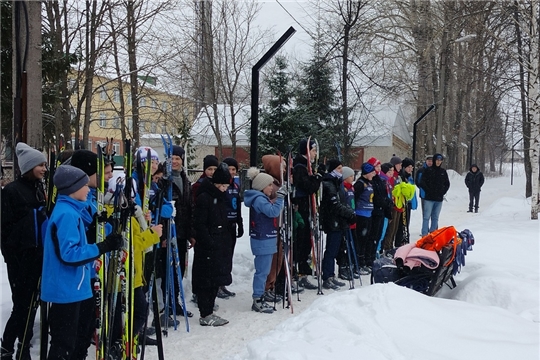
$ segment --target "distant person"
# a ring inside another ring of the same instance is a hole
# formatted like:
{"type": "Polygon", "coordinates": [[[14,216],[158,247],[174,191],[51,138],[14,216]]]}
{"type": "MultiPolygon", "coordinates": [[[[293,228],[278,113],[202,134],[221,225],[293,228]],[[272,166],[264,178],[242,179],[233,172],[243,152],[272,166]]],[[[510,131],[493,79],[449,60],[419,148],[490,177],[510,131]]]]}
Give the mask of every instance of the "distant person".
{"type": "Polygon", "coordinates": [[[474,209],[475,213],[478,213],[480,192],[484,182],[484,177],[482,173],[476,164],[472,164],[468,173],[465,179],[465,183],[468,189],[469,193],[469,208],[467,212],[472,213],[474,205],[474,209]]]}
{"type": "Polygon", "coordinates": [[[422,214],[424,214],[424,204],[425,192],[420,185],[421,183],[423,173],[425,169],[431,167],[433,163],[433,155],[426,155],[425,161],[421,168],[417,171],[415,180],[416,184],[419,189],[419,193],[422,207],[422,214]]]}
{"type": "Polygon", "coordinates": [[[442,203],[447,192],[450,186],[450,184],[447,172],[441,165],[444,159],[443,154],[435,154],[433,158],[433,162],[432,166],[426,169],[422,175],[421,186],[425,192],[424,205],[425,206],[421,234],[422,237],[439,228],[438,227],[438,221],[440,212],[442,208],[442,203]]]}

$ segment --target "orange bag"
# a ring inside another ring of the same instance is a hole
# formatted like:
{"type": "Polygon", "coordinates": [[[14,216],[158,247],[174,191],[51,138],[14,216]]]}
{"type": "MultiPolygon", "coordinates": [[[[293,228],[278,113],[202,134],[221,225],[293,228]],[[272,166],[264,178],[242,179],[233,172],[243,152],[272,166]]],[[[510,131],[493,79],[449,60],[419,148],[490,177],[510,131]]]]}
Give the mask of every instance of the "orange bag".
{"type": "Polygon", "coordinates": [[[431,250],[439,252],[443,248],[448,245],[453,246],[453,253],[451,258],[444,266],[450,265],[454,259],[457,249],[457,247],[461,240],[456,229],[452,226],[448,226],[436,230],[423,237],[416,242],[416,247],[422,248],[427,250],[431,250]]]}

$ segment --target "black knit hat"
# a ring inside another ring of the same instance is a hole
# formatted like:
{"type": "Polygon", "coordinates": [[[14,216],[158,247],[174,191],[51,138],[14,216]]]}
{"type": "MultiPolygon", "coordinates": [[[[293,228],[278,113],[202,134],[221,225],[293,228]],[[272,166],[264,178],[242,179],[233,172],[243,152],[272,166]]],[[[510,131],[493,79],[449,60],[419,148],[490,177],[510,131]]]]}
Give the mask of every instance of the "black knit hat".
{"type": "Polygon", "coordinates": [[[185,151],[182,147],[177,145],[173,145],[172,151],[172,155],[179,156],[182,160],[184,163],[185,159],[185,151]]]}
{"type": "MultiPolygon", "coordinates": [[[[307,139],[302,139],[299,144],[299,146],[298,150],[300,154],[305,155],[307,154],[307,139]]],[[[317,146],[315,141],[310,139],[310,144],[309,148],[310,150],[317,146]]]]}
{"type": "Polygon", "coordinates": [[[86,173],[82,170],[76,167],[69,165],[60,165],[55,171],[53,179],[54,184],[56,187],[59,194],[68,195],[76,192],[88,183],[89,179],[86,173]]]}
{"type": "Polygon", "coordinates": [[[409,166],[413,166],[414,168],[414,163],[412,159],[406,157],[406,158],[403,159],[402,164],[402,168],[407,168],[409,166]]]}
{"type": "Polygon", "coordinates": [[[228,158],[223,159],[223,162],[227,164],[228,166],[232,166],[236,168],[237,172],[239,168],[239,166],[237,160],[231,157],[226,157],[228,158]]]}
{"type": "Polygon", "coordinates": [[[390,163],[385,163],[381,165],[381,172],[385,174],[388,173],[389,170],[395,167],[394,166],[394,165],[390,163]]]}
{"type": "Polygon", "coordinates": [[[340,160],[336,159],[331,159],[327,161],[327,172],[329,173],[331,172],[339,166],[343,164],[342,163],[340,160]]]}
{"type": "Polygon", "coordinates": [[[229,165],[224,162],[220,163],[222,164],[218,164],[217,168],[212,177],[211,180],[214,184],[230,184],[232,178],[229,171],[228,167],[229,165]]]}
{"type": "Polygon", "coordinates": [[[82,170],[87,174],[85,175],[91,176],[97,172],[97,154],[89,150],[79,149],[74,151],[70,161],[69,165],[73,166],[82,170]]]}
{"type": "Polygon", "coordinates": [[[219,167],[219,161],[217,157],[213,155],[207,155],[203,160],[203,168],[205,171],[208,167],[213,166],[219,167]]]}

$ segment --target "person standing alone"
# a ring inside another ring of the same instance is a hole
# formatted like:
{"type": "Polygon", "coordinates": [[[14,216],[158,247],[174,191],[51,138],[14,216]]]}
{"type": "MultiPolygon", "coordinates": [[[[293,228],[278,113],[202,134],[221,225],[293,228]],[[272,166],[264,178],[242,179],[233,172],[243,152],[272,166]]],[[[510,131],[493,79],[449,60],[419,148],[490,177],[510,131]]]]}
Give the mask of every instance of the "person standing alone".
{"type": "Polygon", "coordinates": [[[478,213],[479,203],[479,199],[481,188],[484,182],[484,177],[482,173],[476,164],[472,164],[470,168],[469,173],[466,175],[465,182],[469,192],[469,207],[468,212],[472,213],[474,205],[474,208],[475,213],[478,213]]]}
{"type": "Polygon", "coordinates": [[[422,225],[421,236],[424,236],[438,228],[438,221],[440,212],[442,208],[442,203],[447,192],[450,186],[448,175],[446,170],[441,167],[444,158],[442,154],[435,154],[433,157],[433,163],[431,167],[427,168],[424,172],[421,180],[420,187],[425,191],[423,221],[422,225]],[[431,225],[429,223],[431,218],[431,225]]]}

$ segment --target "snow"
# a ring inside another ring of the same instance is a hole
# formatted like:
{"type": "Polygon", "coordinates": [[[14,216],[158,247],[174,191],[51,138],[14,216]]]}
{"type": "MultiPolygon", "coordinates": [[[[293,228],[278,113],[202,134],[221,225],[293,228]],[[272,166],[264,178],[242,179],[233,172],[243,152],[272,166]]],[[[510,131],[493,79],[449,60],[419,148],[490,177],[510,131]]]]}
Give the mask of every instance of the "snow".
{"type": "MultiPolygon", "coordinates": [[[[278,304],[275,314],[259,314],[250,310],[253,261],[247,235],[238,240],[234,257],[233,284],[228,288],[238,294],[229,300],[216,299],[220,307],[216,314],[230,320],[229,324],[220,328],[203,327],[198,324],[198,312],[194,303],[188,302],[188,308],[196,314],[190,321],[190,332],[186,333],[183,318],[176,331],[169,331],[169,337],[164,339],[166,359],[183,359],[270,360],[363,358],[371,360],[458,359],[505,359],[516,358],[530,360],[540,358],[539,221],[530,221],[530,199],[524,197],[525,179],[522,166],[514,170],[514,185],[510,185],[510,166],[506,165],[505,177],[487,177],[480,198],[480,212],[476,214],[467,213],[468,195],[462,175],[449,171],[451,187],[441,213],[440,226],[454,225],[458,230],[471,229],[476,239],[475,249],[466,255],[466,265],[456,277],[457,289],[444,287],[436,297],[429,297],[393,284],[369,285],[369,276],[362,277],[362,287],[357,280],[354,291],[344,287],[339,291],[326,290],[323,296],[307,290],[293,301],[294,313],[278,304]]],[[[10,292],[4,264],[0,269],[1,309],[2,329],[11,309],[10,292]]],[[[421,209],[413,212],[410,229],[412,238],[419,237],[421,223],[421,209]]],[[[187,299],[191,298],[190,272],[184,282],[187,299]]],[[[147,359],[158,359],[155,348],[147,348],[147,359]]],[[[37,357],[39,339],[35,335],[33,352],[37,357]]],[[[243,211],[247,229],[248,209],[244,207],[243,211]]]]}

